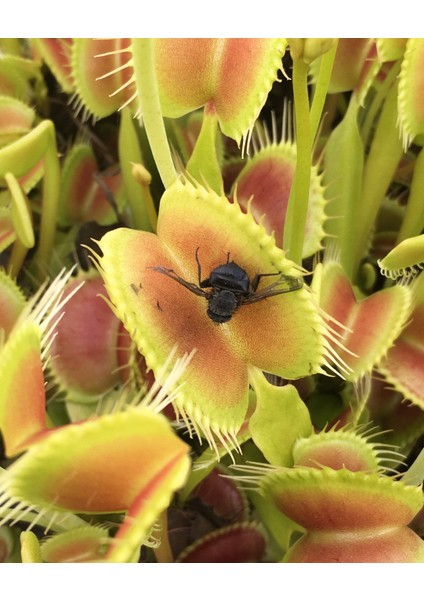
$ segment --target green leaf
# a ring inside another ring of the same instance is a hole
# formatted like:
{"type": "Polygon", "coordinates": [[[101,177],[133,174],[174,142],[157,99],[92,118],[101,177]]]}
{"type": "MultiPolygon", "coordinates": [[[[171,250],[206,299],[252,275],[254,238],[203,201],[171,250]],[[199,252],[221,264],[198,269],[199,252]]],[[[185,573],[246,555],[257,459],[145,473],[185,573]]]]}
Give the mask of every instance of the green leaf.
{"type": "Polygon", "coordinates": [[[42,560],[39,542],[35,534],[31,531],[23,531],[20,536],[21,544],[21,554],[23,563],[42,563],[42,560]]]}
{"type": "Polygon", "coordinates": [[[218,119],[216,114],[206,111],[205,109],[201,130],[192,154],[187,165],[187,171],[198,181],[211,187],[218,194],[223,193],[223,184],[220,166],[218,161],[216,144],[218,119]]]}
{"type": "Polygon", "coordinates": [[[331,199],[327,206],[328,219],[325,225],[327,233],[338,240],[342,265],[349,276],[353,275],[353,259],[352,250],[357,232],[359,203],[361,197],[364,156],[363,146],[357,123],[358,103],[353,96],[343,121],[332,131],[327,143],[324,157],[326,193],[327,198],[331,199]]]}
{"type": "Polygon", "coordinates": [[[119,146],[119,157],[121,170],[126,194],[130,207],[133,226],[138,229],[149,231],[153,231],[149,214],[149,206],[152,202],[151,196],[146,190],[148,186],[140,186],[139,182],[133,177],[133,164],[144,164],[143,158],[140,148],[134,119],[129,108],[124,108],[121,113],[121,119],[118,142],[119,146]]]}
{"type": "Polygon", "coordinates": [[[311,436],[313,429],[308,410],[293,385],[286,385],[281,387],[270,385],[259,370],[250,369],[249,376],[257,396],[257,404],[255,412],[250,419],[249,428],[253,441],[261,451],[269,463],[280,466],[293,466],[292,448],[298,438],[311,436]]]}
{"type": "Polygon", "coordinates": [[[12,200],[12,218],[16,233],[21,243],[27,248],[32,248],[35,243],[35,237],[32,225],[32,216],[28,200],[18,181],[12,173],[5,173],[5,180],[9,188],[12,200]]]}

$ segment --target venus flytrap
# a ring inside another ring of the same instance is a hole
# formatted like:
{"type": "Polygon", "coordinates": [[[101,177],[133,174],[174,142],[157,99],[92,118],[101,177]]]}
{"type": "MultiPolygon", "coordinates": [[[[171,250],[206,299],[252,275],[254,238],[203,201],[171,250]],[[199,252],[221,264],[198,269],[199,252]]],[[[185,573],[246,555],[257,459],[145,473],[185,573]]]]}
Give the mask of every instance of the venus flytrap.
{"type": "Polygon", "coordinates": [[[0,425],[7,455],[11,457],[21,454],[8,471],[2,471],[0,479],[0,514],[3,520],[23,519],[26,512],[32,519],[32,526],[39,520],[52,523],[70,511],[80,513],[129,512],[115,536],[108,544],[107,560],[129,560],[137,550],[161,511],[166,508],[175,489],[183,484],[188,468],[187,446],[174,435],[165,417],[157,414],[168,401],[167,394],[172,386],[171,378],[179,379],[188,359],[177,362],[167,381],[158,373],[159,380],[141,404],[113,414],[108,414],[81,423],[55,427],[49,422],[46,414],[43,366],[64,304],[79,290],[75,287],[65,295],[64,287],[69,276],[61,275],[46,292],[40,304],[30,303],[17,319],[1,352],[3,370],[1,374],[0,425]],[[148,465],[141,458],[145,450],[149,458],[148,465]],[[101,491],[99,485],[107,486],[101,491]]]}
{"type": "Polygon", "coordinates": [[[41,558],[40,562],[51,563],[56,563],[101,562],[104,558],[108,548],[110,541],[107,528],[98,526],[92,526],[88,525],[82,527],[73,529],[47,538],[42,542],[39,552],[41,558]]]}
{"type": "Polygon", "coordinates": [[[109,225],[116,221],[116,212],[122,208],[122,178],[120,174],[111,172],[100,173],[96,158],[90,145],[78,143],[68,152],[61,169],[59,205],[58,210],[58,220],[61,227],[67,227],[93,221],[103,225],[109,225]],[[114,199],[114,203],[110,202],[110,197],[114,199]],[[109,197],[105,192],[106,189],[109,197]]]}
{"type": "Polygon", "coordinates": [[[156,266],[171,270],[195,285],[199,275],[196,260],[197,253],[204,278],[216,268],[232,259],[248,271],[251,279],[262,273],[277,273],[296,278],[302,275],[295,264],[288,260],[265,230],[235,204],[230,204],[227,199],[185,179],[177,182],[162,196],[157,235],[123,229],[108,233],[99,243],[102,255],[95,258],[100,267],[115,312],[135,340],[149,367],[156,372],[176,342],[181,352],[197,351],[188,371],[185,386],[175,406],[183,417],[213,445],[217,441],[237,448],[237,434],[243,424],[248,408],[248,365],[255,365],[266,371],[291,379],[317,372],[324,372],[329,360],[328,327],[316,312],[312,297],[306,287],[293,292],[280,294],[248,306],[242,306],[227,323],[217,325],[207,313],[207,302],[165,274],[157,271],[156,266]],[[261,340],[252,338],[252,326],[261,322],[261,340]],[[175,320],[174,311],[178,305],[179,318],[175,320]]]}
{"type": "Polygon", "coordinates": [[[366,409],[369,418],[372,422],[377,424],[384,433],[384,437],[386,441],[402,449],[405,454],[409,453],[415,444],[419,444],[420,437],[424,431],[424,412],[420,406],[404,399],[403,394],[390,384],[387,380],[380,372],[376,371],[373,377],[371,392],[367,400],[366,409]]]}
{"type": "Polygon", "coordinates": [[[34,49],[35,53],[39,53],[42,59],[48,66],[63,90],[71,94],[74,89],[73,79],[71,71],[71,58],[72,38],[38,38],[33,40],[34,49]]]}
{"type": "MultiPolygon", "coordinates": [[[[261,222],[269,234],[274,236],[279,247],[283,247],[283,235],[289,201],[290,193],[293,183],[296,166],[296,144],[290,140],[290,134],[285,133],[286,126],[286,115],[283,115],[283,132],[281,142],[276,139],[270,140],[268,134],[263,135],[258,131],[259,149],[251,156],[234,181],[232,191],[235,201],[245,210],[249,210],[257,222],[261,222]]],[[[326,203],[322,181],[323,175],[318,173],[318,166],[311,166],[311,176],[302,252],[302,258],[307,258],[318,252],[323,247],[324,229],[324,223],[326,219],[326,203]]]]}
{"type": "Polygon", "coordinates": [[[377,261],[381,271],[384,276],[395,280],[403,277],[406,279],[410,276],[414,276],[421,272],[424,262],[424,234],[406,238],[397,245],[383,258],[377,261]]]}
{"type": "Polygon", "coordinates": [[[414,141],[421,145],[423,141],[424,125],[424,117],[421,104],[422,82],[422,63],[424,59],[424,44],[422,39],[407,39],[399,80],[398,110],[404,145],[407,146],[414,141]]]}
{"type": "Polygon", "coordinates": [[[397,239],[397,243],[404,241],[409,237],[413,238],[420,234],[424,227],[424,207],[422,201],[421,191],[424,185],[424,151],[421,149],[418,154],[415,161],[407,205],[405,208],[405,212],[403,220],[398,232],[397,239]]]}
{"type": "Polygon", "coordinates": [[[49,363],[49,369],[53,380],[72,402],[95,402],[120,382],[118,356],[120,323],[101,296],[104,292],[103,282],[95,270],[89,273],[82,273],[70,280],[64,290],[65,297],[70,296],[66,304],[66,311],[54,330],[54,337],[51,348],[52,357],[49,363]]]}
{"type": "Polygon", "coordinates": [[[169,536],[176,562],[257,562],[262,560],[266,550],[266,539],[260,525],[256,521],[246,496],[240,488],[228,475],[228,470],[221,465],[213,470],[186,496],[183,490],[178,496],[178,504],[169,511],[169,536]],[[197,528],[201,532],[200,536],[195,533],[197,528]]]}
{"type": "MultiPolygon", "coordinates": [[[[338,40],[337,49],[328,89],[328,93],[332,94],[354,90],[359,83],[365,60],[370,51],[372,44],[372,40],[368,38],[360,38],[352,39],[342,38],[338,40]]],[[[320,65],[320,58],[311,64],[311,66],[314,76],[317,69],[320,65]]]]}
{"type": "Polygon", "coordinates": [[[31,444],[31,440],[47,430],[46,415],[44,401],[45,395],[43,371],[43,362],[52,340],[52,331],[63,307],[62,293],[70,274],[61,273],[52,283],[46,291],[46,285],[20,310],[10,329],[7,339],[1,348],[2,363],[4,367],[1,374],[0,405],[0,426],[4,440],[6,455],[15,456],[31,444]],[[26,379],[19,378],[19,372],[26,370],[26,379]]]}
{"type": "MultiPolygon", "coordinates": [[[[166,508],[175,489],[183,484],[188,468],[187,446],[176,437],[165,418],[155,413],[164,403],[168,387],[165,381],[161,391],[157,394],[158,387],[142,405],[78,424],[49,429],[44,426],[41,391],[43,384],[41,360],[27,371],[32,375],[26,378],[28,398],[34,399],[34,376],[38,376],[40,394],[37,415],[27,410],[25,415],[26,429],[22,428],[22,420],[19,407],[14,407],[10,386],[5,385],[2,400],[4,409],[1,424],[8,454],[27,450],[0,479],[1,499],[0,514],[14,504],[14,510],[5,513],[6,520],[35,509],[38,513],[32,524],[46,516],[53,522],[60,520],[61,513],[69,511],[81,513],[128,512],[113,540],[108,540],[105,560],[118,561],[130,561],[161,511],[166,508]],[[14,428],[16,419],[21,421],[19,429],[14,428]],[[141,458],[144,451],[148,457],[148,463],[141,458]]],[[[184,368],[184,362],[177,364],[177,372],[184,368]]]]}
{"type": "Polygon", "coordinates": [[[339,332],[340,338],[336,349],[340,358],[350,368],[344,372],[344,377],[349,381],[355,382],[372,370],[387,353],[405,326],[410,316],[413,304],[413,294],[410,287],[403,285],[393,286],[365,297],[355,291],[340,264],[335,260],[327,260],[315,271],[312,288],[316,294],[320,307],[333,318],[333,327],[339,332]]]}
{"type": "Polygon", "coordinates": [[[284,40],[262,39],[136,39],[131,40],[75,40],[73,46],[73,74],[78,95],[84,105],[97,116],[104,116],[129,105],[137,116],[142,116],[151,148],[164,185],[168,187],[175,179],[176,175],[162,117],[177,118],[205,105],[209,113],[216,115],[222,132],[247,148],[251,131],[276,76],[285,47],[284,40]]]}
{"type": "Polygon", "coordinates": [[[0,314],[0,347],[4,343],[11,331],[21,312],[24,308],[26,303],[25,297],[21,290],[16,283],[16,281],[9,276],[4,271],[0,271],[0,305],[1,309],[0,314]]]}
{"type": "Polygon", "coordinates": [[[370,443],[371,433],[346,429],[337,431],[333,430],[298,438],[292,446],[294,468],[277,465],[246,465],[239,470],[245,474],[235,478],[254,485],[261,495],[272,500],[278,509],[306,531],[295,544],[290,546],[284,558],[285,562],[398,562],[423,562],[424,542],[407,526],[423,505],[424,499],[421,488],[399,482],[384,474],[384,464],[391,459],[396,465],[399,460],[385,444],[370,443]]]}
{"type": "Polygon", "coordinates": [[[35,116],[35,111],[25,103],[13,97],[0,95],[0,109],[2,116],[0,131],[0,148],[15,141],[30,131],[33,126],[35,116]]]}
{"type": "Polygon", "coordinates": [[[178,557],[176,562],[181,563],[254,563],[261,562],[264,556],[265,550],[265,540],[263,535],[259,528],[253,523],[238,523],[217,530],[214,532],[205,536],[184,550],[178,557]]]}
{"type": "Polygon", "coordinates": [[[308,532],[291,547],[285,557],[286,562],[423,562],[424,545],[422,539],[407,526],[423,505],[422,490],[377,475],[351,471],[343,468],[336,471],[328,468],[316,469],[297,468],[289,471],[272,474],[264,478],[261,484],[262,489],[273,496],[275,502],[282,511],[305,528],[308,532]]]}
{"type": "Polygon", "coordinates": [[[386,379],[397,391],[401,392],[404,398],[423,409],[424,401],[422,384],[423,380],[422,372],[423,344],[422,328],[424,324],[424,277],[421,273],[411,287],[414,300],[413,309],[408,323],[378,366],[379,371],[383,374],[386,379]]]}

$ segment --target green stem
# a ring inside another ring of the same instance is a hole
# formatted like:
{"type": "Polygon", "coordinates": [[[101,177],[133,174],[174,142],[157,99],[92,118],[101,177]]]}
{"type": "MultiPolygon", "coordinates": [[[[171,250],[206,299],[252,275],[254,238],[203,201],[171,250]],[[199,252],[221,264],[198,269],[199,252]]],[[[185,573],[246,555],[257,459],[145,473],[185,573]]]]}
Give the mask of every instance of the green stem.
{"type": "Polygon", "coordinates": [[[143,121],[146,132],[156,165],[165,188],[169,187],[175,180],[177,175],[172,158],[162,114],[155,68],[153,40],[148,38],[145,39],[132,39],[134,72],[143,121]]]}
{"type": "Polygon", "coordinates": [[[7,267],[7,271],[12,278],[17,278],[24,262],[28,252],[28,248],[22,244],[18,237],[14,243],[9,258],[7,267]]]}
{"type": "Polygon", "coordinates": [[[0,149],[0,178],[4,178],[6,173],[11,173],[18,179],[27,175],[34,169],[41,160],[44,164],[44,172],[42,198],[42,209],[38,247],[34,259],[38,277],[45,277],[52,253],[56,231],[58,206],[60,186],[60,168],[57,150],[54,123],[49,120],[44,120],[27,134],[13,143],[0,149]]]}
{"type": "Polygon", "coordinates": [[[158,520],[161,527],[161,541],[159,546],[153,550],[158,563],[174,563],[173,555],[169,540],[168,531],[168,526],[167,511],[163,511],[158,520]]]}
{"type": "Polygon", "coordinates": [[[357,124],[357,118],[359,105],[356,96],[352,95],[343,120],[333,131],[328,140],[326,146],[324,163],[326,192],[332,200],[328,203],[327,212],[329,219],[326,225],[327,234],[334,238],[340,251],[340,259],[347,276],[352,281],[354,273],[354,257],[352,251],[358,234],[360,202],[362,191],[364,156],[363,144],[357,124]]]}
{"type": "Polygon", "coordinates": [[[133,117],[129,108],[125,107],[121,112],[121,120],[119,132],[118,143],[120,165],[131,216],[131,226],[139,230],[152,231],[149,215],[149,203],[152,198],[146,197],[145,187],[140,188],[140,184],[135,179],[133,173],[133,164],[143,164],[143,159],[133,117]]]}
{"type": "Polygon", "coordinates": [[[398,61],[391,69],[379,87],[368,109],[367,109],[365,118],[361,128],[362,137],[365,147],[367,147],[373,125],[376,117],[391,87],[398,76],[400,68],[400,61],[398,61]]]}
{"type": "Polygon", "coordinates": [[[47,139],[46,150],[44,159],[45,165],[45,170],[43,182],[42,199],[42,209],[38,247],[34,258],[38,276],[44,276],[48,274],[48,266],[50,262],[55,240],[60,189],[60,168],[56,143],[55,130],[52,122],[48,122],[50,126],[47,131],[47,139]]]}
{"type": "Polygon", "coordinates": [[[293,59],[293,85],[296,131],[297,155],[296,168],[288,205],[284,233],[284,246],[291,260],[301,265],[305,225],[308,205],[312,159],[312,141],[309,108],[308,85],[307,79],[308,73],[308,65],[301,59],[293,59]]]}
{"type": "Polygon", "coordinates": [[[402,142],[397,123],[397,106],[398,86],[394,84],[385,101],[380,118],[378,122],[364,170],[358,232],[357,236],[354,242],[353,254],[354,258],[354,272],[356,273],[362,258],[366,253],[370,235],[380,206],[403,152],[402,142]]]}
{"type": "Polygon", "coordinates": [[[223,194],[223,183],[221,171],[217,155],[216,139],[218,126],[218,120],[215,112],[209,110],[205,106],[201,130],[196,142],[193,152],[187,164],[187,171],[201,184],[205,183],[213,189],[218,194],[223,194]]]}
{"type": "Polygon", "coordinates": [[[311,139],[315,140],[322,114],[323,109],[327,95],[332,72],[337,48],[337,44],[335,44],[329,51],[322,56],[320,63],[319,71],[312,102],[310,114],[311,130],[311,139]]]}
{"type": "Polygon", "coordinates": [[[414,169],[410,190],[408,201],[406,206],[404,218],[397,238],[397,244],[406,239],[412,237],[419,235],[422,231],[424,227],[424,205],[423,201],[424,179],[424,149],[422,149],[417,157],[414,169]]]}
{"type": "Polygon", "coordinates": [[[401,479],[402,483],[407,484],[405,485],[421,486],[424,480],[424,449],[423,449],[409,469],[404,474],[401,479]]]}
{"type": "Polygon", "coordinates": [[[150,186],[152,179],[151,175],[141,163],[132,165],[132,175],[134,180],[139,184],[142,194],[144,204],[149,224],[149,228],[142,228],[156,233],[157,227],[157,221],[158,217],[155,205],[150,190],[150,186]]]}

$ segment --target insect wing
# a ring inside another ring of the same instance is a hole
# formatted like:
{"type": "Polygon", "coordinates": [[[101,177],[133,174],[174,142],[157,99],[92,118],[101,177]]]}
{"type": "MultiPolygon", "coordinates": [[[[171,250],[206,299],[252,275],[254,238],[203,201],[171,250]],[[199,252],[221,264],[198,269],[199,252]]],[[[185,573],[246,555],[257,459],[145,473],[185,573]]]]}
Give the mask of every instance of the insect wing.
{"type": "Polygon", "coordinates": [[[290,276],[281,275],[278,280],[258,291],[254,292],[248,297],[242,300],[242,305],[258,302],[269,297],[295,291],[301,289],[303,285],[303,281],[299,278],[290,277],[290,276]]]}

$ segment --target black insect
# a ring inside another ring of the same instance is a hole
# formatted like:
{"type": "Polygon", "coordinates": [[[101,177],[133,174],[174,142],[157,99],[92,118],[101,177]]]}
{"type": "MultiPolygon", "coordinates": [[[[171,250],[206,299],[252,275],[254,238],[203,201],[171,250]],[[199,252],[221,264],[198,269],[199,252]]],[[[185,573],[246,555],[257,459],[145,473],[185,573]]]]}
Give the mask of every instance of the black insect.
{"type": "Polygon", "coordinates": [[[295,278],[278,273],[271,273],[257,274],[251,281],[245,270],[234,262],[230,262],[228,253],[226,263],[213,269],[208,278],[202,281],[201,267],[198,255],[199,247],[195,254],[198,270],[198,285],[189,282],[180,277],[171,269],[159,266],[150,268],[163,274],[178,282],[196,295],[204,297],[208,302],[207,315],[216,323],[224,323],[229,321],[240,306],[257,302],[272,296],[300,289],[303,285],[301,279],[295,278]],[[276,281],[258,291],[257,288],[262,277],[278,276],[276,281]]]}

